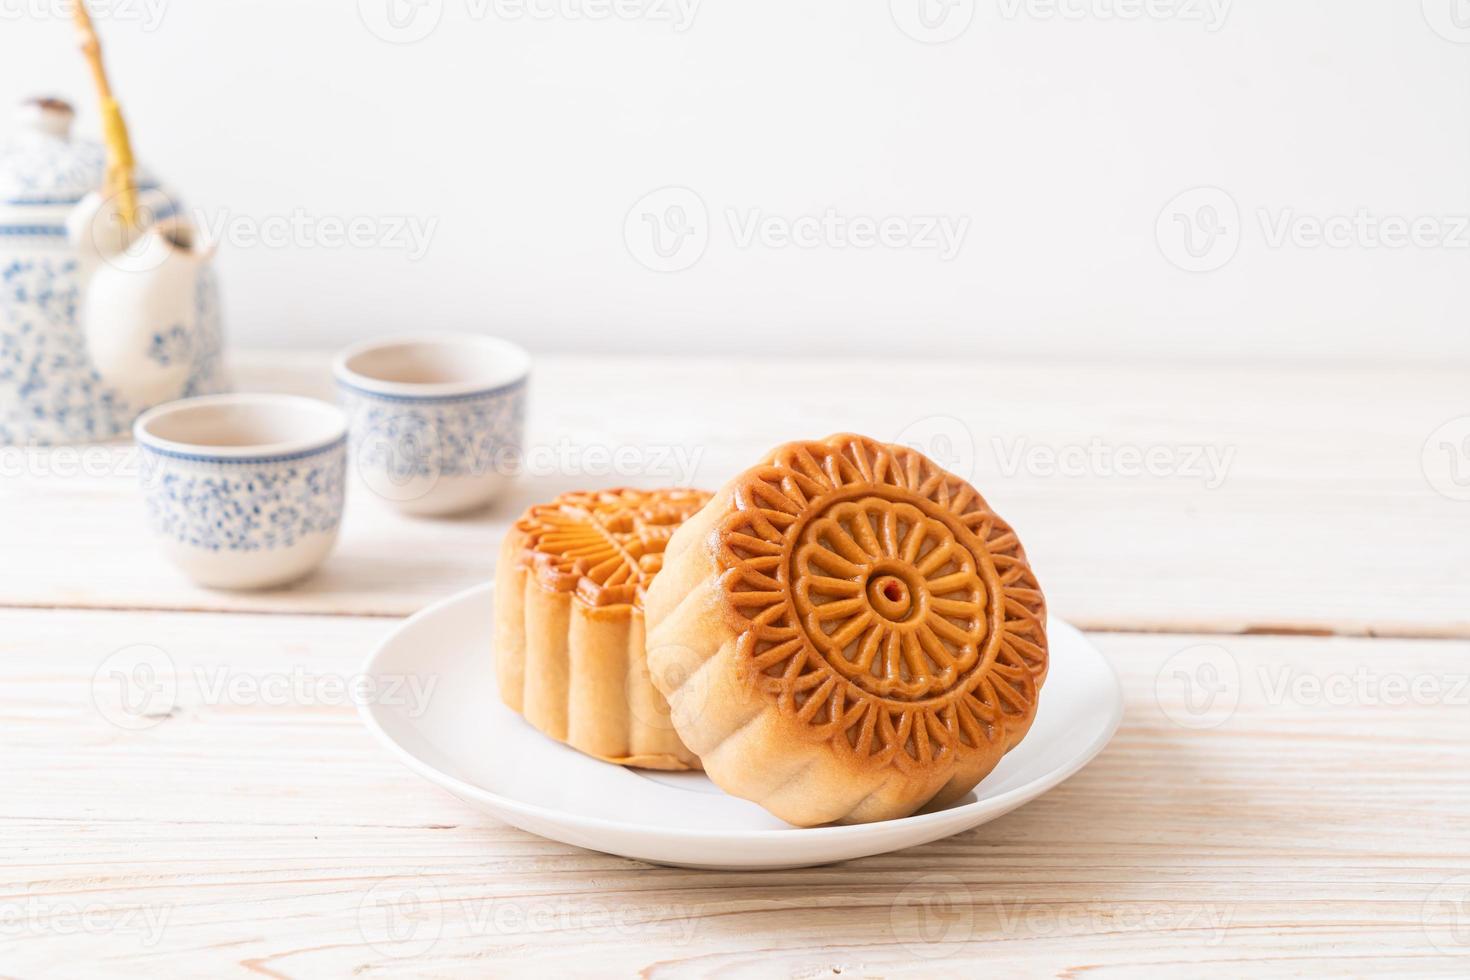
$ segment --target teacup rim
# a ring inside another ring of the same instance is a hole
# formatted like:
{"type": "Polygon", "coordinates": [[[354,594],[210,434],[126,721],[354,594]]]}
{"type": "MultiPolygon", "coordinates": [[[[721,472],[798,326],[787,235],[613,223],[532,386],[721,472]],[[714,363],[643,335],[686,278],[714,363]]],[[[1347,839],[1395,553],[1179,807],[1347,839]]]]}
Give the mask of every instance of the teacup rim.
{"type": "Polygon", "coordinates": [[[431,333],[390,335],[357,342],[339,351],[332,360],[333,377],[339,386],[361,394],[395,400],[433,400],[483,397],[511,391],[525,384],[531,373],[532,357],[524,347],[503,337],[469,332],[439,332],[431,333]],[[487,349],[519,362],[518,369],[492,381],[432,382],[402,382],[381,380],[358,372],[349,367],[349,362],[362,355],[383,348],[414,345],[427,346],[448,346],[457,345],[487,349]]]}
{"type": "Polygon", "coordinates": [[[275,462],[315,455],[346,443],[349,423],[344,411],[329,402],[313,397],[272,393],[247,393],[207,395],[169,401],[145,411],[134,421],[132,429],[134,440],[141,448],[170,457],[198,461],[252,461],[275,462]],[[148,426],[173,414],[223,405],[257,407],[269,405],[309,411],[328,422],[328,434],[274,442],[226,446],[166,439],[149,431],[148,426]]]}

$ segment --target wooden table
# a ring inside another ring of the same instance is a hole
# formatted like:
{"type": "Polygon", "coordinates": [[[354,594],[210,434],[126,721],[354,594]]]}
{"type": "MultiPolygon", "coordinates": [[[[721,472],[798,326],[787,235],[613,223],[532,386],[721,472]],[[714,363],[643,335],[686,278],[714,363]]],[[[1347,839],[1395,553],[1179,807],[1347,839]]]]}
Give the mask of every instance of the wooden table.
{"type": "MultiPolygon", "coordinates": [[[[1470,450],[1452,421],[1470,415],[1470,371],[1445,369],[1134,366],[1040,363],[541,358],[533,381],[531,442],[544,456],[500,508],[443,523],[398,518],[363,496],[351,500],[339,548],[318,576],[287,592],[224,595],[193,588],[160,560],[145,536],[128,448],[0,452],[0,787],[0,976],[247,974],[287,977],[354,974],[726,976],[1416,974],[1470,974],[1470,499],[1470,450]],[[815,870],[751,874],[667,870],[552,843],[497,823],[401,769],[363,731],[341,687],[397,618],[491,575],[495,542],[520,505],[575,486],[680,482],[713,486],[776,441],[846,429],[919,443],[966,470],[1026,541],[1056,614],[1086,628],[1123,678],[1128,714],[1111,748],[1067,784],[1001,820],[931,846],[815,870]],[[95,685],[111,653],[141,643],[168,651],[178,694],[145,725],[115,724],[95,685]]],[[[241,387],[326,393],[325,356],[256,354],[238,359],[241,387]]]]}

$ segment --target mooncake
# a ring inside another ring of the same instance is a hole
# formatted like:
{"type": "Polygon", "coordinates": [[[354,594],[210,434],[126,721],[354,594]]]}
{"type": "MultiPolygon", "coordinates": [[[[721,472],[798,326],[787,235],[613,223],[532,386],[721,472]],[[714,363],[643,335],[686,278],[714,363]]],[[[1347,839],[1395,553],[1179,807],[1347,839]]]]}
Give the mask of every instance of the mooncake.
{"type": "Polygon", "coordinates": [[[625,765],[668,770],[698,769],[699,759],[684,746],[671,721],[665,699],[650,682],[645,657],[644,594],[661,568],[664,549],[676,528],[710,498],[707,492],[687,489],[648,490],[620,489],[566,493],[547,504],[530,507],[504,538],[496,574],[494,647],[501,700],[543,733],[598,759],[625,765]]]}
{"type": "Polygon", "coordinates": [[[646,597],[651,677],[669,702],[678,732],[715,784],[795,825],[866,822],[900,817],[962,799],[1024,737],[1034,717],[1048,665],[1045,600],[1018,537],[971,486],[918,452],[856,435],[837,435],[825,440],[785,444],[728,483],[672,536],[646,597]]]}

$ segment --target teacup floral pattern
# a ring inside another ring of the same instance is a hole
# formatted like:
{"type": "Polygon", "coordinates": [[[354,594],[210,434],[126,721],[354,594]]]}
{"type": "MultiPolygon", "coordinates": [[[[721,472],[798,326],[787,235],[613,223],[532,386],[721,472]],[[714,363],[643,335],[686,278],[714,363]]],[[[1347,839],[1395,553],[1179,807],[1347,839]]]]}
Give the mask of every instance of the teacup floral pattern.
{"type": "Polygon", "coordinates": [[[416,478],[480,476],[490,473],[512,474],[519,465],[525,414],[525,380],[502,388],[460,396],[422,397],[384,395],[366,392],[339,381],[340,400],[349,417],[354,459],[359,469],[377,471],[400,483],[416,478]]]}
{"type": "Polygon", "coordinates": [[[210,551],[244,552],[290,548],[307,535],[337,531],[344,503],[346,445],[345,438],[323,448],[277,458],[236,459],[178,454],[143,445],[143,477],[150,520],[156,533],[186,545],[210,551]]]}

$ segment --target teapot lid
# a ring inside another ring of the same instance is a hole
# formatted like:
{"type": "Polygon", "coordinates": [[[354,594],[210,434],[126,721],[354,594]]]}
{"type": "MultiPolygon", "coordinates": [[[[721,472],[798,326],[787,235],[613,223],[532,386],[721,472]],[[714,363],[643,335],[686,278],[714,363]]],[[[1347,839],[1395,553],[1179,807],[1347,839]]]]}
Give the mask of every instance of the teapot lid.
{"type": "Polygon", "coordinates": [[[70,130],[75,113],[67,102],[53,98],[33,98],[23,103],[16,114],[17,132],[0,147],[0,205],[23,204],[72,204],[103,185],[106,165],[105,150],[99,142],[71,139],[70,130]]]}

